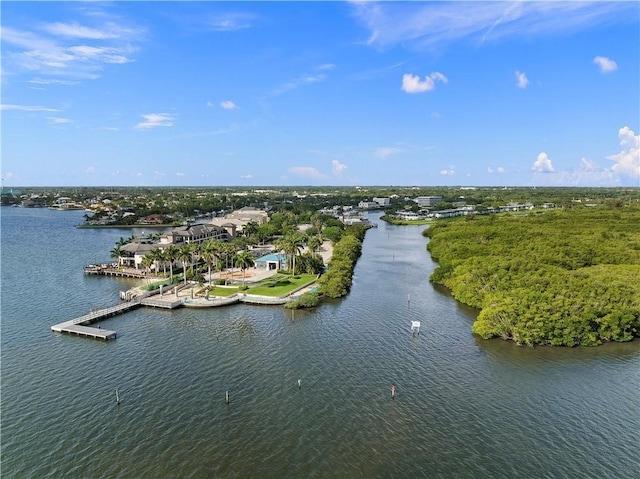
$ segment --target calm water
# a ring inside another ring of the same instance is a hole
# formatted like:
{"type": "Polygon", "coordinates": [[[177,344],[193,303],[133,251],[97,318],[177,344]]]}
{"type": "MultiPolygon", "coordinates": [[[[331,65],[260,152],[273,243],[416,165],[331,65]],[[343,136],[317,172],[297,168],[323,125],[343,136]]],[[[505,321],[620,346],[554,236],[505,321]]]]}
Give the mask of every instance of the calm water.
{"type": "Polygon", "coordinates": [[[51,325],[117,302],[118,292],[137,284],[128,280],[83,276],[82,265],[109,260],[109,253],[120,236],[129,237],[131,230],[76,230],[84,213],[2,207],[1,215],[1,364],[2,371],[1,473],[3,478],[229,478],[637,478],[640,437],[640,347],[638,342],[590,349],[520,348],[504,341],[480,341],[469,333],[474,314],[427,281],[434,266],[427,253],[421,227],[381,226],[368,231],[349,297],[324,305],[313,312],[292,312],[280,307],[236,305],[218,309],[162,311],[143,308],[102,322],[104,327],[118,331],[118,339],[107,343],[50,332],[51,325]],[[411,320],[422,321],[422,335],[414,338],[409,331],[411,320]],[[392,383],[397,387],[395,401],[389,396],[392,383]],[[114,391],[118,387],[122,402],[116,405],[114,391]],[[230,405],[225,404],[225,390],[230,392],[230,405]]]}

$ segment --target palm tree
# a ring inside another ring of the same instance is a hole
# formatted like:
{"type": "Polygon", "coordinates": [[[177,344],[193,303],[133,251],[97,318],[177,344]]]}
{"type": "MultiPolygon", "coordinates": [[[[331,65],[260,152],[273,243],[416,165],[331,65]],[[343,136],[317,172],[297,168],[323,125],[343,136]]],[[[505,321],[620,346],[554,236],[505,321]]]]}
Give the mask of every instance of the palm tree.
{"type": "Polygon", "coordinates": [[[118,266],[120,266],[120,263],[121,249],[120,245],[116,245],[111,251],[110,254],[111,258],[117,259],[118,266]]]}
{"type": "Polygon", "coordinates": [[[235,262],[237,266],[241,268],[242,272],[242,285],[245,286],[245,273],[246,269],[255,265],[254,259],[252,254],[247,250],[242,250],[235,255],[235,262]]]}
{"type": "Polygon", "coordinates": [[[191,252],[192,257],[191,266],[191,273],[193,276],[194,272],[194,269],[198,262],[199,262],[201,251],[201,244],[199,243],[190,243],[188,246],[191,252]]]}
{"type": "Polygon", "coordinates": [[[179,248],[176,260],[177,259],[182,262],[183,266],[183,275],[184,283],[186,286],[187,268],[191,261],[192,257],[192,249],[189,244],[185,244],[179,248]]]}
{"type": "Polygon", "coordinates": [[[304,241],[302,234],[296,231],[293,231],[288,233],[282,238],[276,242],[276,248],[284,252],[287,256],[288,263],[291,267],[292,275],[295,275],[295,264],[296,256],[300,254],[304,241]]]}
{"type": "Polygon", "coordinates": [[[208,240],[202,244],[202,251],[200,256],[206,264],[208,268],[208,274],[209,282],[211,282],[211,273],[212,265],[215,265],[218,259],[218,246],[214,240],[208,240]]]}
{"type": "Polygon", "coordinates": [[[163,259],[163,254],[161,249],[157,248],[148,252],[145,256],[147,256],[147,255],[152,259],[156,275],[159,271],[158,263],[162,261],[163,259]]]}
{"type": "Polygon", "coordinates": [[[322,239],[319,235],[315,235],[310,237],[307,241],[307,246],[309,250],[312,254],[315,254],[320,248],[322,244],[322,239]]]}
{"type": "Polygon", "coordinates": [[[158,248],[157,251],[158,257],[158,261],[160,261],[162,265],[163,271],[163,276],[166,277],[166,264],[168,260],[166,251],[162,248],[158,248]]]}
{"type": "Polygon", "coordinates": [[[169,262],[170,270],[170,277],[173,277],[173,267],[174,261],[178,258],[179,248],[175,245],[171,244],[164,249],[165,259],[169,262]]]}
{"type": "Polygon", "coordinates": [[[152,255],[149,254],[150,252],[146,254],[142,257],[141,264],[145,269],[146,273],[146,282],[148,286],[150,281],[149,275],[150,277],[150,268],[152,264],[153,264],[155,260],[153,259],[152,255]]]}

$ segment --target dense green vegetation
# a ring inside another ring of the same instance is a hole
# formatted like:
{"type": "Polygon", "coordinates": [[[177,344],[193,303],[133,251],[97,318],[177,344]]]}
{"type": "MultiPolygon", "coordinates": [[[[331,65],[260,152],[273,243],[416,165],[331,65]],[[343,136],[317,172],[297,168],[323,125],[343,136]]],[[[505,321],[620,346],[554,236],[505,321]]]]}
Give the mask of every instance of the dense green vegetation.
{"type": "Polygon", "coordinates": [[[362,248],[362,243],[366,230],[362,225],[354,225],[345,228],[343,235],[334,245],[331,259],[329,263],[327,272],[319,278],[319,291],[322,295],[333,298],[339,298],[347,295],[350,289],[352,282],[353,271],[357,261],[361,254],[362,248]]]}
{"type": "Polygon", "coordinates": [[[602,206],[595,207],[579,207],[568,210],[555,210],[539,214],[478,217],[437,222],[423,232],[431,239],[427,247],[439,264],[430,279],[449,288],[456,299],[481,310],[472,330],[484,338],[499,337],[528,345],[597,345],[607,341],[628,341],[640,335],[640,207],[602,206]]]}
{"type": "Polygon", "coordinates": [[[380,219],[390,224],[397,225],[423,225],[431,223],[432,220],[428,219],[410,220],[406,220],[396,217],[389,215],[383,215],[380,219]]]}

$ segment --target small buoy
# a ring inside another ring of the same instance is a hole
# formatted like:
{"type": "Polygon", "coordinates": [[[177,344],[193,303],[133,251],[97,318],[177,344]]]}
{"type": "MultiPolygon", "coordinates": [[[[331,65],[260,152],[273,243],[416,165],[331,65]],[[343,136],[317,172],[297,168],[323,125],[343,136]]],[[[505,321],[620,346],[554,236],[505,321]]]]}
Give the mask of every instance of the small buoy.
{"type": "Polygon", "coordinates": [[[298,379],[298,387],[300,390],[301,386],[301,379],[298,379]]]}
{"type": "Polygon", "coordinates": [[[116,389],[115,392],[117,404],[120,404],[120,399],[118,389],[116,389]]]}
{"type": "Polygon", "coordinates": [[[229,404],[229,392],[227,389],[226,394],[226,403],[229,404]]]}
{"type": "Polygon", "coordinates": [[[391,396],[393,400],[395,397],[395,393],[396,389],[395,385],[392,385],[391,390],[391,396]]]}

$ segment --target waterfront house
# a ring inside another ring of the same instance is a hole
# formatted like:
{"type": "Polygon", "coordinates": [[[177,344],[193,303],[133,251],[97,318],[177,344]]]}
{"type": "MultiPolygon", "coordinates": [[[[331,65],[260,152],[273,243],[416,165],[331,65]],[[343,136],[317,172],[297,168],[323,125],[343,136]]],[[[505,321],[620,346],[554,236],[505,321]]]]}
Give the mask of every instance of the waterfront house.
{"type": "Polygon", "coordinates": [[[160,239],[160,244],[172,244],[178,246],[185,244],[196,243],[200,243],[210,239],[219,239],[225,241],[230,241],[233,236],[228,230],[221,226],[210,224],[194,224],[192,225],[185,225],[177,227],[165,234],[160,239]]]}

